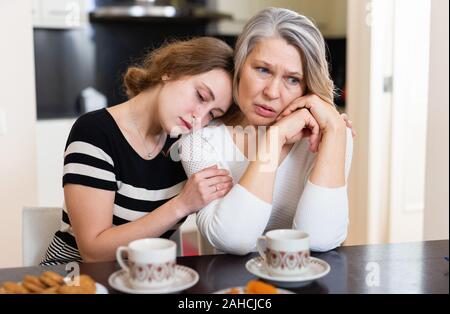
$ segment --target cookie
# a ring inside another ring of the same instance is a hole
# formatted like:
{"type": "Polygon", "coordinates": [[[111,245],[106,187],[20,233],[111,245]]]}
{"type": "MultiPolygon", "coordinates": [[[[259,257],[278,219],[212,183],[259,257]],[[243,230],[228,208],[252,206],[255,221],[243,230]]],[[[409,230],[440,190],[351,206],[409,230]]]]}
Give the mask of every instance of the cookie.
{"type": "Polygon", "coordinates": [[[43,276],[52,280],[58,283],[59,284],[63,284],[64,282],[64,277],[57,273],[52,271],[46,271],[42,273],[41,277],[42,279],[42,275],[43,276]]]}
{"type": "Polygon", "coordinates": [[[25,275],[23,281],[25,283],[30,283],[39,287],[43,289],[47,288],[47,287],[39,278],[39,277],[31,275],[25,275]]]}
{"type": "Polygon", "coordinates": [[[45,289],[40,286],[28,281],[24,281],[22,285],[28,290],[33,293],[40,293],[45,289]]]}
{"type": "Polygon", "coordinates": [[[8,293],[21,294],[25,294],[29,292],[29,291],[20,284],[19,284],[15,282],[8,281],[3,283],[3,287],[6,291],[8,293]]]}
{"type": "Polygon", "coordinates": [[[94,294],[96,293],[96,289],[95,282],[92,278],[87,275],[80,275],[77,279],[77,277],[74,278],[74,282],[78,281],[79,285],[65,285],[61,286],[58,290],[58,293],[65,294],[94,294]]]}
{"type": "Polygon", "coordinates": [[[0,288],[0,294],[24,294],[29,293],[52,294],[62,293],[63,294],[96,294],[96,283],[89,275],[82,275],[74,277],[74,282],[78,285],[65,284],[64,277],[54,272],[46,271],[39,277],[31,275],[25,275],[23,279],[23,283],[19,283],[10,281],[4,282],[0,288]]]}
{"type": "Polygon", "coordinates": [[[57,286],[56,287],[60,286],[60,283],[57,282],[52,279],[45,276],[41,276],[40,279],[47,287],[53,287],[57,286]]]}
{"type": "Polygon", "coordinates": [[[39,293],[44,294],[55,294],[59,293],[57,292],[60,287],[59,286],[55,286],[53,287],[52,287],[45,289],[41,292],[39,293]]]}

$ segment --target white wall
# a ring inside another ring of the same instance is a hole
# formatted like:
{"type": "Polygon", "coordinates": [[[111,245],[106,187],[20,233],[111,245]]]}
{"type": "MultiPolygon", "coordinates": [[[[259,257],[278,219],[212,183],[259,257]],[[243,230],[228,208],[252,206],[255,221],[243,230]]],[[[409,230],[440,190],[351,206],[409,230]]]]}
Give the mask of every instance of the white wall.
{"type": "Polygon", "coordinates": [[[35,205],[37,200],[36,185],[36,161],[35,128],[36,115],[35,110],[35,94],[33,44],[31,0],[14,1],[0,0],[0,38],[2,42],[0,53],[0,68],[3,72],[0,76],[0,94],[2,98],[0,105],[0,112],[3,112],[4,121],[6,125],[6,133],[0,136],[0,267],[21,266],[21,210],[24,205],[35,205]]]}
{"type": "Polygon", "coordinates": [[[349,196],[350,220],[349,232],[345,244],[351,245],[358,244],[366,244],[368,237],[368,233],[369,163],[369,133],[370,111],[371,63],[371,30],[367,23],[368,17],[367,6],[370,0],[348,0],[347,50],[347,94],[346,110],[353,122],[353,126],[358,134],[354,142],[352,165],[348,183],[349,196]]]}
{"type": "Polygon", "coordinates": [[[392,102],[392,92],[384,87],[385,78],[392,77],[392,68],[393,36],[394,8],[395,0],[378,0],[372,3],[370,10],[366,14],[366,24],[370,25],[371,29],[370,84],[370,100],[367,104],[369,112],[368,119],[369,138],[368,149],[369,156],[368,181],[369,186],[367,208],[368,214],[367,243],[384,243],[388,241],[389,215],[389,192],[391,139],[392,133],[391,120],[392,102]]]}
{"type": "Polygon", "coordinates": [[[430,71],[428,116],[426,181],[424,227],[424,239],[449,239],[449,116],[449,4],[448,0],[432,0],[431,5],[430,65],[430,71]]]}
{"type": "Polygon", "coordinates": [[[57,207],[62,207],[64,197],[63,193],[62,182],[64,156],[64,150],[68,135],[75,119],[56,119],[52,120],[38,120],[36,127],[37,159],[38,206],[57,207]]]}

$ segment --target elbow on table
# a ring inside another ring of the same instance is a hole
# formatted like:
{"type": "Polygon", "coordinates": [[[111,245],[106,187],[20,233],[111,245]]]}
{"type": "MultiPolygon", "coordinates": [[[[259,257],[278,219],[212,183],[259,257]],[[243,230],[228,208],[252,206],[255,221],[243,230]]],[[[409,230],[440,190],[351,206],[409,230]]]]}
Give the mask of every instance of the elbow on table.
{"type": "Polygon", "coordinates": [[[90,254],[83,250],[79,250],[80,255],[83,261],[83,262],[87,263],[94,262],[99,262],[99,259],[94,255],[96,254],[90,254]]]}
{"type": "Polygon", "coordinates": [[[239,255],[243,256],[255,251],[255,245],[251,245],[239,243],[240,244],[233,245],[229,247],[228,252],[230,254],[239,255]]]}
{"type": "Polygon", "coordinates": [[[311,251],[320,252],[326,252],[334,249],[340,246],[345,240],[347,236],[347,232],[343,232],[345,233],[338,234],[332,233],[334,234],[324,234],[310,235],[310,247],[311,251]]]}
{"type": "Polygon", "coordinates": [[[78,249],[83,262],[87,263],[96,262],[102,262],[111,261],[115,259],[112,257],[106,257],[99,253],[102,252],[96,248],[92,246],[90,246],[86,247],[86,245],[82,245],[82,246],[78,245],[78,249]]]}
{"type": "Polygon", "coordinates": [[[79,250],[80,254],[81,257],[84,263],[88,263],[99,262],[106,261],[95,254],[95,252],[88,252],[85,250],[79,250]]]}
{"type": "Polygon", "coordinates": [[[211,242],[215,248],[219,250],[229,254],[240,255],[245,255],[254,251],[256,247],[256,240],[250,239],[244,239],[234,236],[225,236],[218,239],[212,239],[214,240],[209,242],[211,242]]]}

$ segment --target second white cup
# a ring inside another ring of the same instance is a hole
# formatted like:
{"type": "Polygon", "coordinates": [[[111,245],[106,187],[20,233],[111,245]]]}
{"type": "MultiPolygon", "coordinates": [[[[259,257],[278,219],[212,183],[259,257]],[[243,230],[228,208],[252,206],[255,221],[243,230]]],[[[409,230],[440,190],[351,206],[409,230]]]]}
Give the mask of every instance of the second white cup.
{"type": "Polygon", "coordinates": [[[265,235],[260,237],[257,242],[257,248],[259,253],[264,260],[269,274],[273,276],[295,276],[300,275],[306,271],[309,263],[310,252],[309,243],[309,235],[306,233],[298,230],[290,229],[279,229],[267,232],[265,235]]]}

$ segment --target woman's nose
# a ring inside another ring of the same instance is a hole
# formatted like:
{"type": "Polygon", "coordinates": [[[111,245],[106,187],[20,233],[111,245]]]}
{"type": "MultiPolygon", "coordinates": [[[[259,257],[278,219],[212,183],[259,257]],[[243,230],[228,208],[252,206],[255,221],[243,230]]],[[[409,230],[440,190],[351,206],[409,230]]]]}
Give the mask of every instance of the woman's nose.
{"type": "Polygon", "coordinates": [[[200,127],[207,123],[207,119],[209,115],[209,109],[204,106],[198,106],[192,115],[193,117],[193,123],[195,123],[200,127]]]}
{"type": "Polygon", "coordinates": [[[276,78],[274,78],[269,81],[268,82],[266,86],[265,85],[264,94],[270,99],[275,99],[279,98],[280,94],[280,80],[276,78]]]}

